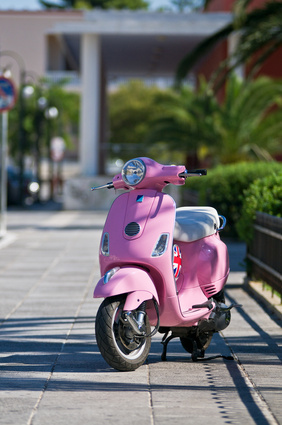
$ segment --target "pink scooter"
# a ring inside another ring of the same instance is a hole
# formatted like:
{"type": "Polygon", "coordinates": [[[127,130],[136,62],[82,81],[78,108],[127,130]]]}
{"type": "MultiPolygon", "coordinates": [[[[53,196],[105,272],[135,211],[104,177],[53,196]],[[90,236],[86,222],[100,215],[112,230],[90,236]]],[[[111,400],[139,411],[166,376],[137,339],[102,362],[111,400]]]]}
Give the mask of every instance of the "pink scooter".
{"type": "Polygon", "coordinates": [[[98,282],[94,292],[94,298],[105,298],[97,312],[95,329],[97,342],[100,352],[108,364],[117,370],[126,371],[134,370],[143,364],[149,353],[152,337],[157,331],[164,334],[162,360],[166,359],[167,344],[172,338],[179,337],[184,349],[191,354],[194,361],[204,356],[214,333],[226,328],[230,321],[230,310],[233,306],[226,307],[223,289],[229,273],[229,260],[226,246],[220,239],[218,232],[224,228],[226,221],[224,217],[219,216],[216,210],[210,207],[188,207],[176,208],[174,200],[162,191],[167,184],[184,185],[187,177],[195,175],[206,175],[206,170],[187,171],[184,166],[164,166],[148,158],[137,158],[129,161],[123,166],[122,172],[114,177],[113,182],[92,189],[110,188],[121,189],[126,191],[115,199],[108,214],[102,235],[100,247],[100,269],[102,278],[98,282]]]}

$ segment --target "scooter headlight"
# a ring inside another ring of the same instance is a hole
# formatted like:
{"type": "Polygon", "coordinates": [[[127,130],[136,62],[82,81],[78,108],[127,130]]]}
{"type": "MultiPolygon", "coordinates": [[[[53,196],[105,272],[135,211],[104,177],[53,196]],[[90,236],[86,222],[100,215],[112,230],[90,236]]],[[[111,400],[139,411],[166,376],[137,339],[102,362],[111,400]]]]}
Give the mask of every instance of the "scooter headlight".
{"type": "Polygon", "coordinates": [[[109,282],[109,281],[120,268],[121,267],[116,267],[112,269],[111,269],[107,272],[105,274],[103,279],[103,283],[105,284],[109,282]]]}
{"type": "Polygon", "coordinates": [[[141,182],[143,179],[146,173],[146,167],[144,163],[141,159],[132,159],[127,162],[124,166],[122,170],[122,177],[125,183],[130,186],[134,186],[141,182]]]}

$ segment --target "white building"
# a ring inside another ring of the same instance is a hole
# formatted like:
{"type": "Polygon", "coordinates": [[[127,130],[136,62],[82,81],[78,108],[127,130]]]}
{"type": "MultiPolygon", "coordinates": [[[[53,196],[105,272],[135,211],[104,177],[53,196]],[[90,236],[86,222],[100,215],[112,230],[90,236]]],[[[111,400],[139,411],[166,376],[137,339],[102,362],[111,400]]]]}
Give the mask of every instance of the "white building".
{"type": "Polygon", "coordinates": [[[19,70],[25,70],[27,79],[31,75],[47,76],[55,80],[64,77],[70,77],[70,89],[81,90],[82,96],[80,123],[80,138],[79,159],[81,176],[98,176],[99,166],[103,161],[103,145],[106,141],[106,121],[104,117],[106,90],[109,84],[130,77],[146,79],[173,79],[178,65],[183,56],[204,38],[227,24],[231,18],[230,13],[199,13],[183,14],[163,12],[96,10],[86,12],[73,10],[59,11],[0,11],[0,68],[12,67],[16,81],[19,81],[19,70]]]}
{"type": "MultiPolygon", "coordinates": [[[[177,66],[184,55],[201,40],[226,24],[231,19],[228,13],[189,14],[159,12],[98,10],[87,12],[70,10],[72,11],[0,11],[0,47],[1,51],[0,62],[1,67],[6,65],[11,66],[13,59],[9,56],[4,56],[3,52],[11,51],[17,60],[21,62],[17,56],[23,58],[23,63],[18,64],[29,74],[46,75],[55,79],[65,76],[70,77],[71,87],[82,90],[80,149],[80,163],[82,175],[96,175],[99,171],[99,153],[105,134],[102,110],[106,87],[109,82],[118,81],[123,78],[134,77],[152,79],[161,77],[169,79],[174,77],[177,66]]],[[[15,77],[18,81],[17,72],[13,64],[15,77]]]]}

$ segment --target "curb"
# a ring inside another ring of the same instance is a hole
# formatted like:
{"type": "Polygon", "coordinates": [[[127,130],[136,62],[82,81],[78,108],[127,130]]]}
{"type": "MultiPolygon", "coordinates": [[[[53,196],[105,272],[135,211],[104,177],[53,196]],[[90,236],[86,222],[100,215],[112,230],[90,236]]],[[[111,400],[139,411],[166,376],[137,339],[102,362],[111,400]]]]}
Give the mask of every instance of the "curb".
{"type": "Polygon", "coordinates": [[[249,293],[254,296],[254,298],[268,309],[271,313],[276,315],[279,320],[282,320],[282,304],[279,296],[274,294],[269,290],[263,288],[262,282],[253,281],[246,277],[245,277],[243,285],[245,290],[249,293]]]}

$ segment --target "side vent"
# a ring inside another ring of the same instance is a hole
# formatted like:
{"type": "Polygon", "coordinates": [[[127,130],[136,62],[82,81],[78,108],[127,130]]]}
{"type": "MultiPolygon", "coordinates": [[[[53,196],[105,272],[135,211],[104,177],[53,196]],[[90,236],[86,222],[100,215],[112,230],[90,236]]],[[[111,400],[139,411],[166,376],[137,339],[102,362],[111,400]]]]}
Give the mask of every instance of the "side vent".
{"type": "Polygon", "coordinates": [[[140,231],[140,225],[136,222],[131,222],[127,224],[124,231],[127,236],[133,236],[137,235],[140,231]]]}
{"type": "Polygon", "coordinates": [[[204,293],[208,298],[217,293],[216,287],[212,284],[208,284],[210,285],[206,285],[202,287],[204,293]]]}

